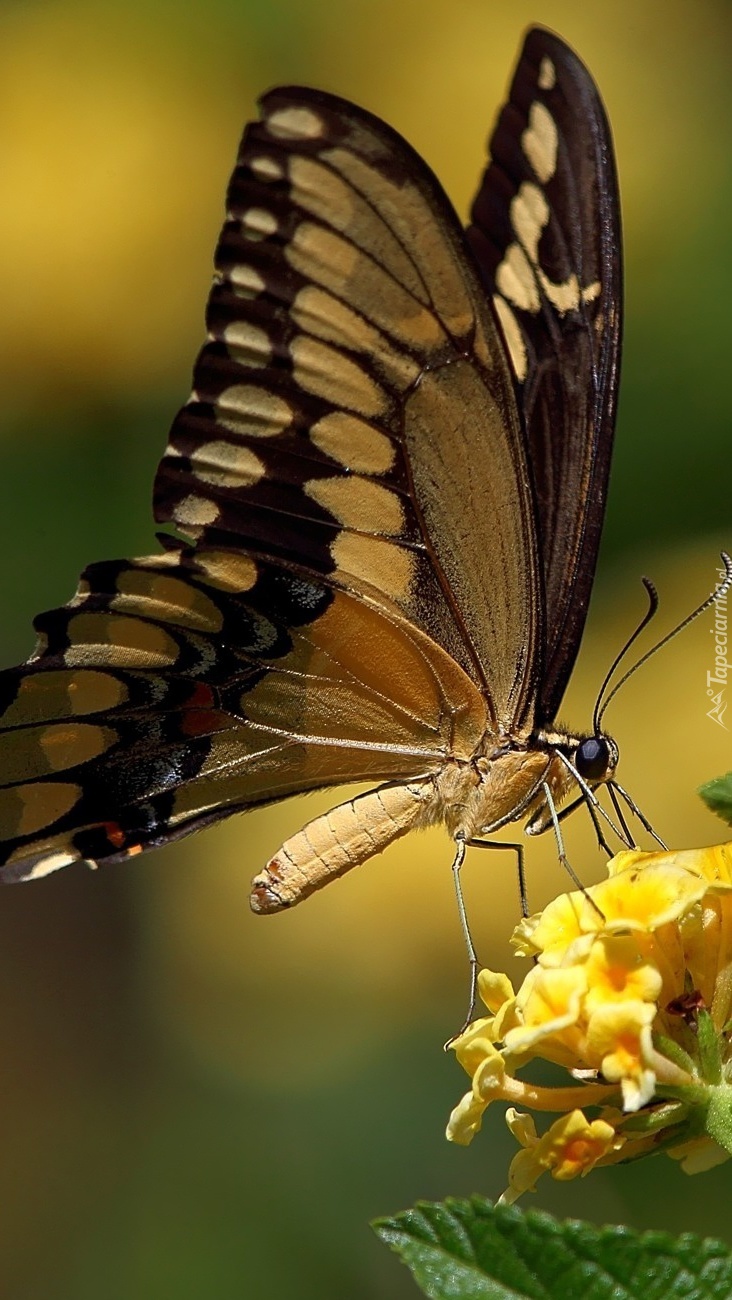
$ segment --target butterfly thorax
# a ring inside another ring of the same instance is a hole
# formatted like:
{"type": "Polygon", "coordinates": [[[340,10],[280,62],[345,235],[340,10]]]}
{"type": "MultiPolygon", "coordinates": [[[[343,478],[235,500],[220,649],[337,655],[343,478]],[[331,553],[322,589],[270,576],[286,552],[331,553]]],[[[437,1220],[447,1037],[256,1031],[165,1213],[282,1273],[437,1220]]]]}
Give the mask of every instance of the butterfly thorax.
{"type": "Polygon", "coordinates": [[[485,836],[518,819],[525,819],[528,833],[538,834],[550,824],[551,816],[546,791],[548,787],[555,807],[560,806],[567,796],[579,792],[575,769],[590,788],[612,777],[618,758],[617,746],[610,737],[541,730],[525,739],[507,738],[499,742],[493,737],[487,750],[467,763],[450,763],[435,777],[435,800],[430,802],[436,820],[443,821],[451,834],[468,840],[485,836]]]}

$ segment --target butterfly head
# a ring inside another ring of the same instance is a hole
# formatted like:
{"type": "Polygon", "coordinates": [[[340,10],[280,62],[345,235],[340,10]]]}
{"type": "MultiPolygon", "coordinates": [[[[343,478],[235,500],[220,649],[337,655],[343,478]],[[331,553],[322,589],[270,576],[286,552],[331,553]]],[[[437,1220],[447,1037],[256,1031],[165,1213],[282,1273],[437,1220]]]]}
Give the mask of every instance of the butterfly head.
{"type": "Polygon", "coordinates": [[[619,828],[610,822],[611,827],[626,847],[632,847],[633,841],[617,807],[615,791],[620,789],[614,777],[619,760],[619,750],[614,738],[597,728],[590,734],[546,733],[538,739],[544,742],[549,759],[545,780],[541,782],[546,797],[540,799],[526,827],[527,834],[540,834],[554,824],[556,829],[556,806],[570,795],[574,801],[566,811],[584,802],[591,811],[602,847],[608,847],[597,826],[596,813],[607,821],[607,815],[598,803],[594,791],[600,785],[607,784],[620,822],[619,828]]]}
{"type": "Polygon", "coordinates": [[[607,781],[613,777],[619,760],[619,749],[613,738],[599,731],[595,734],[580,738],[572,760],[578,773],[590,786],[607,781]]]}

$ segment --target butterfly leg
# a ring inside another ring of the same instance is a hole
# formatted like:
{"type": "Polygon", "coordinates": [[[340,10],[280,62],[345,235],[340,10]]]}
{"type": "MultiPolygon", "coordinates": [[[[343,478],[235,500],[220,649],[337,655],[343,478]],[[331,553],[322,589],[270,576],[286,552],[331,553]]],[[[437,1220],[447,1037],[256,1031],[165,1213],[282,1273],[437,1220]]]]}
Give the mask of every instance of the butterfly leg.
{"type": "Polygon", "coordinates": [[[554,832],[559,861],[562,866],[578,889],[584,892],[584,886],[569,862],[565,848],[559,819],[550,786],[544,781],[543,788],[546,802],[554,832]]]}
{"type": "Polygon", "coordinates": [[[660,846],[664,850],[668,847],[657,833],[650,822],[626,790],[614,779],[608,783],[615,807],[620,810],[615,798],[616,793],[624,799],[631,812],[635,814],[643,827],[660,846]]]}
{"type": "Polygon", "coordinates": [[[455,837],[455,854],[452,865],[452,871],[460,924],[469,959],[470,973],[469,1001],[467,1014],[461,1029],[444,1045],[447,1050],[451,1042],[462,1034],[472,1020],[475,1008],[477,991],[477,979],[479,963],[468,920],[460,877],[460,872],[465,859],[466,847],[465,834],[459,833],[455,837]]]}
{"type": "Polygon", "coordinates": [[[510,850],[516,853],[518,882],[521,913],[524,918],[529,917],[529,910],[524,861],[524,850],[523,845],[517,842],[494,841],[477,839],[472,839],[468,842],[470,847],[499,850],[510,850]]]}
{"type": "MultiPolygon", "coordinates": [[[[547,805],[554,831],[558,856],[561,865],[577,888],[590,903],[597,914],[604,920],[604,914],[588,893],[584,885],[571,865],[566,853],[559,818],[549,784],[544,781],[543,788],[547,805]]],[[[588,802],[588,807],[592,807],[588,802]]]]}
{"type": "MultiPolygon", "coordinates": [[[[614,851],[609,844],[605,836],[596,812],[592,804],[584,800],[584,796],[579,796],[585,803],[592,822],[599,848],[607,854],[608,858],[612,858],[614,851]]],[[[625,825],[621,818],[621,828],[625,825]]]]}
{"type": "MultiPolygon", "coordinates": [[[[593,805],[586,797],[584,793],[580,793],[571,803],[558,812],[557,817],[560,823],[573,813],[579,806],[585,806],[592,821],[598,845],[609,857],[613,857],[614,851],[609,844],[604,834],[598,817],[593,805]]],[[[548,828],[549,823],[544,829],[548,828]]]]}
{"type": "Polygon", "coordinates": [[[523,917],[529,916],[526,889],[524,867],[523,846],[517,843],[510,843],[474,839],[468,840],[459,834],[455,836],[456,844],[456,851],[452,867],[460,923],[468,955],[470,968],[470,982],[468,1010],[462,1027],[445,1045],[446,1050],[453,1041],[465,1031],[473,1019],[477,997],[477,978],[480,965],[469,924],[461,883],[460,874],[467,847],[474,847],[515,851],[517,855],[519,888],[523,917]]]}
{"type": "Polygon", "coordinates": [[[250,906],[256,913],[270,913],[290,907],[344,873],[382,851],[391,843],[419,825],[428,825],[431,820],[429,805],[434,798],[434,786],[431,779],[404,784],[385,785],[338,806],[312,821],[287,841],[252,883],[250,906]]]}

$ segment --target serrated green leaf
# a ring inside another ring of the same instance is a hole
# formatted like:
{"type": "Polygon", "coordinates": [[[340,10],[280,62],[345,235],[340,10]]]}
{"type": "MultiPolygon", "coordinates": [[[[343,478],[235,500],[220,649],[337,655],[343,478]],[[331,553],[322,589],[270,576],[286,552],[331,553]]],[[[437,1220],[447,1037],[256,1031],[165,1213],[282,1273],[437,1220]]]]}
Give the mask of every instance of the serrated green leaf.
{"type": "Polygon", "coordinates": [[[711,811],[721,817],[728,825],[732,825],[732,771],[724,775],[713,779],[700,786],[698,792],[711,811]]]}
{"type": "Polygon", "coordinates": [[[372,1224],[377,1234],[408,1266],[419,1286],[431,1300],[711,1300],[728,1300],[732,1295],[732,1254],[722,1242],[685,1235],[676,1239],[663,1232],[637,1233],[624,1227],[610,1226],[599,1228],[577,1221],[559,1221],[540,1211],[522,1212],[514,1207],[496,1206],[477,1196],[467,1201],[450,1199],[443,1203],[418,1203],[415,1208],[372,1224]]]}

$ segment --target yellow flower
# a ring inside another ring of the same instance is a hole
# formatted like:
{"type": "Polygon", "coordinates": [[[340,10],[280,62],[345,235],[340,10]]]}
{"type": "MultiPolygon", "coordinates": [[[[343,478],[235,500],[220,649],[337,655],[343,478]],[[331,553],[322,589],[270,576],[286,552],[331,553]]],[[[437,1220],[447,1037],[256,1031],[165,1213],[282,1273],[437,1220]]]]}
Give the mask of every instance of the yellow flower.
{"type": "Polygon", "coordinates": [[[478,976],[478,992],[483,1002],[490,1011],[497,1013],[503,1009],[514,997],[514,991],[512,983],[506,975],[495,973],[484,969],[478,976]]]}
{"type": "Polygon", "coordinates": [[[541,1138],[537,1135],[533,1119],[510,1108],[506,1116],[508,1126],[523,1148],[513,1159],[509,1169],[509,1187],[499,1199],[499,1203],[510,1204],[526,1191],[534,1190],[536,1182],[542,1173],[549,1171],[556,1180],[565,1180],[586,1175],[603,1158],[621,1148],[626,1140],[617,1135],[612,1125],[603,1120],[588,1121],[581,1110],[575,1110],[561,1119],[554,1122],[541,1138]]]}
{"type": "Polygon", "coordinates": [[[540,1043],[551,1048],[551,1058],[571,1067],[575,1060],[578,1031],[576,1027],[580,1018],[582,1003],[587,987],[584,966],[555,969],[546,969],[537,965],[527,976],[516,1000],[519,1023],[506,1032],[504,1040],[507,1050],[516,1054],[523,1054],[540,1043]]]}
{"type": "Polygon", "coordinates": [[[691,903],[701,899],[709,886],[696,871],[670,863],[666,866],[659,860],[663,855],[627,851],[617,855],[610,863],[608,880],[586,890],[563,895],[549,904],[541,915],[523,921],[517,929],[519,951],[530,955],[541,953],[545,960],[559,960],[576,941],[600,934],[627,930],[652,932],[665,923],[675,921],[691,903]],[[643,858],[650,859],[643,867],[643,858]]]}
{"type": "Polygon", "coordinates": [[[623,852],[610,862],[606,882],[555,898],[540,915],[522,921],[514,934],[514,947],[535,961],[516,994],[506,975],[485,971],[479,977],[480,994],[490,1014],[470,1025],[453,1046],[461,1064],[472,1077],[472,1087],[450,1117],[448,1138],[467,1145],[479,1130],[486,1107],[494,1101],[508,1102],[507,1123],[522,1147],[510,1166],[507,1202],[533,1188],[542,1171],[562,1180],[586,1174],[596,1166],[663,1151],[679,1160],[685,1172],[697,1172],[732,1155],[732,844],[708,849],[657,853],[623,852]],[[534,1084],[523,1072],[538,1058],[564,1069],[566,1078],[555,1086],[534,1084]],[[542,1135],[537,1134],[532,1116],[514,1109],[518,1105],[535,1112],[554,1111],[561,1115],[542,1135]]]}
{"type": "Polygon", "coordinates": [[[651,1026],[656,1014],[656,1005],[635,1001],[603,1005],[589,1017],[586,1052],[588,1060],[608,1082],[620,1083],[624,1110],[636,1111],[653,1098],[656,1080],[653,1068],[654,1063],[651,1026]]]}
{"type": "Polygon", "coordinates": [[[501,1096],[506,1073],[505,1063],[502,1054],[485,1039],[481,1043],[483,1051],[474,1071],[472,1090],[463,1097],[450,1116],[447,1133],[448,1139],[467,1146],[481,1126],[483,1114],[491,1100],[501,1096]]]}
{"type": "Polygon", "coordinates": [[[669,851],[663,850],[650,853],[643,853],[638,850],[623,851],[616,855],[608,864],[608,875],[612,876],[635,865],[640,864],[646,867],[656,861],[662,866],[678,867],[701,877],[710,883],[732,884],[732,842],[727,844],[697,849],[669,851]]]}
{"type": "Polygon", "coordinates": [[[587,1011],[591,1013],[602,1005],[626,1000],[657,1001],[663,984],[662,977],[656,966],[644,959],[637,942],[631,936],[601,935],[593,944],[588,954],[585,969],[588,988],[585,1004],[587,1011]]]}

